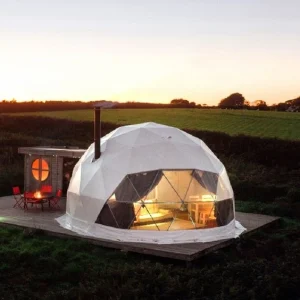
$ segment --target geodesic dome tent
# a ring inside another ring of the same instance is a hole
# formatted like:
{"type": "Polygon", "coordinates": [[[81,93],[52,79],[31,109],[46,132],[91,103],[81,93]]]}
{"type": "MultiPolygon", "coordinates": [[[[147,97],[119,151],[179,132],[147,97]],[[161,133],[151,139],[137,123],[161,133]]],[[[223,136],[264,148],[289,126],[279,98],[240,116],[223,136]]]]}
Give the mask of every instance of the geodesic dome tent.
{"type": "Polygon", "coordinates": [[[143,123],[139,124],[120,127],[102,138],[101,143],[101,157],[93,162],[94,150],[94,143],[90,146],[74,168],[67,195],[67,207],[65,215],[57,219],[61,226],[81,234],[110,240],[155,243],[165,243],[205,242],[237,237],[245,229],[235,220],[234,197],[231,185],[224,166],[203,141],[179,129],[154,123],[143,123]]]}

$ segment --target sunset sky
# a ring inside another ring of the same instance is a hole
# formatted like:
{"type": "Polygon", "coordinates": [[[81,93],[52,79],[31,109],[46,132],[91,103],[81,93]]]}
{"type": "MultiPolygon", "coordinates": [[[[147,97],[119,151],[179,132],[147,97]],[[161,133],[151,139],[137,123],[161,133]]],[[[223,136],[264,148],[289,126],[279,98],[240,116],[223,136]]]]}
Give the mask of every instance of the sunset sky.
{"type": "Polygon", "coordinates": [[[300,96],[300,0],[153,0],[149,1],[139,0],[0,0],[0,99],[35,100],[94,100],[103,99],[119,101],[168,102],[172,99],[181,97],[197,103],[217,104],[219,100],[235,92],[240,92],[250,101],[261,99],[270,104],[280,102],[300,96]]]}

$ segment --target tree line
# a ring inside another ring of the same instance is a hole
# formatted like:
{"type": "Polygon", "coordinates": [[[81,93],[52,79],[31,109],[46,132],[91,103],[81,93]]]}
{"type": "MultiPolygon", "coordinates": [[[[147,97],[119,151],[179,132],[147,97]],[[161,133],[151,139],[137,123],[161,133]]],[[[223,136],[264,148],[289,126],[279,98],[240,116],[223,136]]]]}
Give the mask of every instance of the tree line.
{"type": "Polygon", "coordinates": [[[266,110],[289,111],[300,111],[300,96],[294,99],[288,100],[284,102],[281,103],[268,106],[265,101],[261,100],[257,100],[251,103],[245,99],[245,98],[242,94],[238,93],[234,93],[221,100],[218,105],[219,108],[228,109],[247,109],[266,110]]]}
{"type": "MultiPolygon", "coordinates": [[[[240,200],[268,203],[278,206],[275,214],[300,218],[300,184],[299,180],[300,174],[300,163],[299,159],[300,147],[300,141],[289,141],[272,138],[264,138],[241,135],[233,136],[224,133],[199,130],[184,130],[187,132],[203,140],[228,168],[231,182],[234,189],[236,198],[240,200]]],[[[19,116],[13,115],[0,115],[0,170],[0,195],[10,194],[12,185],[23,185],[24,179],[24,167],[23,156],[18,154],[17,147],[44,146],[68,147],[75,146],[86,149],[93,142],[93,121],[58,120],[46,117],[28,116],[19,116]]],[[[101,131],[103,136],[120,126],[116,124],[102,122],[101,131]]]]}
{"type": "MultiPolygon", "coordinates": [[[[257,100],[251,103],[245,99],[245,97],[240,93],[234,93],[220,101],[218,105],[197,104],[186,99],[180,98],[176,98],[165,104],[161,103],[148,103],[131,101],[122,103],[117,102],[113,102],[113,108],[122,109],[144,109],[167,108],[185,108],[206,109],[208,108],[213,109],[217,108],[226,109],[237,109],[260,110],[285,111],[289,111],[293,112],[300,111],[300,96],[294,99],[285,101],[281,103],[268,106],[264,100],[257,100]]],[[[43,101],[39,101],[19,102],[14,99],[9,101],[5,100],[0,101],[0,113],[24,112],[47,111],[72,110],[91,109],[95,103],[101,102],[107,102],[104,100],[86,102],[82,101],[59,101],[55,100],[43,101]]]]}

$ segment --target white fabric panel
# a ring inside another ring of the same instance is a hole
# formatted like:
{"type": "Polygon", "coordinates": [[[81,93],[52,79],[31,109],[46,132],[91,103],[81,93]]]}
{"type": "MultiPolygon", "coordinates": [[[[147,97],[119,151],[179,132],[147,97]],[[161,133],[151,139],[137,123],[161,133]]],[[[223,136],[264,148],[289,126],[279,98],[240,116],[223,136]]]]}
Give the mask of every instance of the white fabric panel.
{"type": "Polygon", "coordinates": [[[81,173],[81,169],[82,165],[78,162],[75,166],[73,170],[72,176],[69,184],[68,191],[73,193],[76,194],[80,194],[80,187],[82,178],[81,173]],[[75,169],[76,167],[76,171],[75,169]]]}
{"type": "Polygon", "coordinates": [[[223,167],[223,165],[214,161],[212,161],[209,155],[208,156],[205,150],[204,150],[200,147],[196,145],[178,145],[178,144],[174,146],[179,150],[184,161],[189,167],[190,165],[189,169],[196,169],[206,171],[210,171],[215,173],[219,173],[223,167]]]}
{"type": "Polygon", "coordinates": [[[191,140],[193,144],[198,144],[196,145],[202,146],[202,140],[201,140],[194,136],[190,134],[183,131],[181,132],[190,140],[191,140]]]}
{"type": "Polygon", "coordinates": [[[200,242],[209,242],[218,240],[235,238],[239,236],[242,232],[246,230],[240,223],[234,220],[225,226],[214,228],[191,230],[164,231],[136,230],[119,229],[97,224],[88,224],[81,220],[72,218],[69,214],[63,216],[56,219],[59,223],[63,227],[84,235],[92,237],[100,237],[104,239],[118,241],[163,244],[189,243],[200,242]]]}
{"type": "MultiPolygon", "coordinates": [[[[112,228],[94,223],[105,203],[128,173],[130,174],[155,170],[191,170],[195,169],[219,174],[219,180],[217,190],[217,200],[233,198],[233,192],[224,166],[209,148],[201,140],[176,128],[149,122],[135,125],[123,126],[113,131],[101,139],[101,157],[93,163],[94,151],[94,142],[86,151],[74,168],[67,195],[67,214],[57,220],[63,227],[92,236],[116,240],[155,242],[164,243],[177,243],[191,241],[211,241],[223,238],[235,237],[238,232],[235,228],[234,221],[226,226],[200,230],[188,230],[156,232],[152,231],[127,230],[112,228]]],[[[193,185],[189,193],[193,194],[193,185]]]]}
{"type": "Polygon", "coordinates": [[[116,129],[112,132],[111,131],[111,136],[110,134],[106,135],[109,137],[107,138],[119,136],[125,133],[126,134],[133,130],[136,130],[136,125],[126,125],[128,126],[123,126],[116,129]]]}
{"type": "Polygon", "coordinates": [[[234,196],[233,191],[225,168],[223,168],[223,169],[219,175],[219,177],[217,189],[217,199],[215,200],[219,201],[231,198],[235,197],[234,196]]]}
{"type": "Polygon", "coordinates": [[[86,163],[81,164],[81,175],[80,188],[81,194],[86,195],[91,195],[90,190],[89,191],[90,187],[91,180],[97,180],[98,184],[94,187],[98,187],[100,189],[104,188],[102,186],[103,179],[102,177],[98,178],[99,170],[99,163],[98,165],[96,161],[95,163],[89,164],[91,163],[86,164],[86,163]],[[87,186],[89,186],[88,188],[87,190],[87,186]]]}

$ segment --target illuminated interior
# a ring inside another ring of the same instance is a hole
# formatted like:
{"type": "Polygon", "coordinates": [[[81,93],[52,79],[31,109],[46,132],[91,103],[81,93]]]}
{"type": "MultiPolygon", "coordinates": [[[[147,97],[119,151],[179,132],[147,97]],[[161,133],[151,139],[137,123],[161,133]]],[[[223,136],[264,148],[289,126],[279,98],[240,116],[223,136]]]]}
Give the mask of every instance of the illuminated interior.
{"type": "MultiPolygon", "coordinates": [[[[149,189],[147,183],[147,178],[151,179],[150,173],[155,171],[146,173],[128,175],[122,182],[107,202],[101,214],[100,213],[96,222],[104,225],[135,230],[157,230],[164,231],[211,228],[225,225],[220,220],[219,209],[217,196],[218,174],[212,173],[203,177],[203,172],[195,170],[159,170],[149,189]],[[144,189],[148,189],[146,193],[144,189]]],[[[232,198],[227,201],[219,201],[222,205],[221,210],[233,217],[233,213],[232,198]]]]}
{"type": "Polygon", "coordinates": [[[34,160],[32,164],[32,174],[34,178],[38,181],[45,181],[49,176],[49,166],[47,161],[41,158],[34,160]]]}

